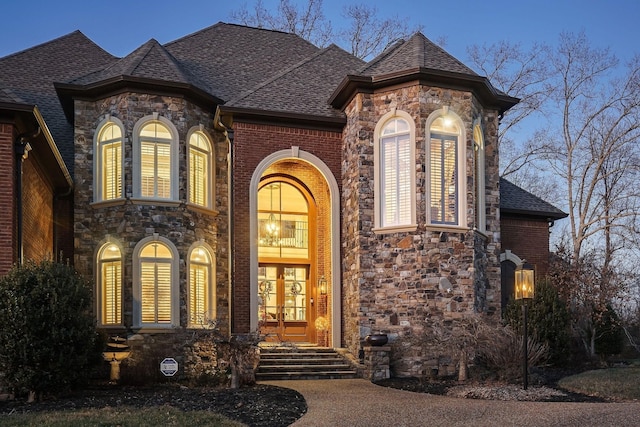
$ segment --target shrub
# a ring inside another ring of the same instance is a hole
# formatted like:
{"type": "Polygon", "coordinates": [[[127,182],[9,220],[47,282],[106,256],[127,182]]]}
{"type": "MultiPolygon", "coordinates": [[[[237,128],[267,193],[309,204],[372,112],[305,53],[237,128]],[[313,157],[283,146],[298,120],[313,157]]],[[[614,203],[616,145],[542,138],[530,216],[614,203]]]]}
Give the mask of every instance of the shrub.
{"type": "Polygon", "coordinates": [[[80,383],[87,378],[91,366],[101,361],[95,325],[91,310],[91,292],[87,283],[69,266],[48,261],[14,267],[5,277],[0,279],[0,367],[5,385],[17,393],[30,392],[30,399],[41,393],[60,392],[80,383]]]}
{"type": "Polygon", "coordinates": [[[595,352],[603,358],[608,356],[622,353],[624,348],[625,338],[624,331],[622,327],[620,319],[618,315],[611,305],[607,305],[606,310],[598,317],[594,319],[594,323],[599,332],[595,340],[595,352]]]}
{"type": "MultiPolygon", "coordinates": [[[[528,302],[528,332],[539,341],[548,345],[549,349],[549,364],[561,366],[568,364],[570,360],[572,339],[570,326],[571,320],[567,305],[560,297],[556,288],[547,280],[537,282],[534,300],[528,302]]],[[[510,326],[514,328],[516,332],[522,334],[522,302],[514,300],[509,303],[505,312],[505,319],[510,326]]]]}

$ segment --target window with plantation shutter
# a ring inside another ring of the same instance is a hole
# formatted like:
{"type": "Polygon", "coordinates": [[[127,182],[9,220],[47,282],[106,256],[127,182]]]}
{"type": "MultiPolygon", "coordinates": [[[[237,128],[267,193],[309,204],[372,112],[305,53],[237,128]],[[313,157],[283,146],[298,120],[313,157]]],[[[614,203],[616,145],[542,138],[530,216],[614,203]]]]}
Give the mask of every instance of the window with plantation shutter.
{"type": "Polygon", "coordinates": [[[96,150],[95,175],[96,201],[105,201],[123,198],[122,189],[122,161],[123,135],[121,125],[117,122],[110,118],[104,125],[100,127],[96,140],[97,144],[96,150]]]}
{"type": "Polygon", "coordinates": [[[99,301],[99,321],[101,325],[122,325],[122,262],[120,249],[114,243],[109,243],[100,250],[98,255],[99,275],[98,279],[99,289],[98,295],[99,301]]]}
{"type": "Polygon", "coordinates": [[[152,119],[144,118],[139,121],[134,128],[133,161],[133,198],[151,199],[162,201],[178,201],[178,175],[177,171],[178,163],[177,132],[171,122],[154,114],[152,119]]]}
{"type": "Polygon", "coordinates": [[[189,139],[189,202],[207,208],[212,208],[212,179],[213,175],[212,170],[212,151],[210,142],[203,132],[197,131],[192,133],[189,139]]]}
{"type": "Polygon", "coordinates": [[[202,245],[197,245],[191,252],[189,259],[189,326],[194,327],[212,327],[211,321],[215,318],[214,313],[213,290],[212,281],[213,277],[212,270],[212,258],[208,249],[202,245]]]}
{"type": "Polygon", "coordinates": [[[376,139],[374,148],[375,168],[375,230],[388,229],[390,232],[408,230],[415,227],[415,167],[414,128],[412,119],[405,112],[396,112],[397,115],[383,118],[376,128],[376,139]]]}
{"type": "Polygon", "coordinates": [[[178,319],[177,264],[177,253],[174,246],[166,239],[160,237],[146,238],[137,244],[134,254],[134,325],[141,327],[170,327],[177,326],[178,319]]]}
{"type": "Polygon", "coordinates": [[[429,209],[428,213],[429,223],[433,225],[452,226],[460,226],[464,223],[462,219],[465,211],[464,202],[465,192],[460,189],[466,175],[462,161],[464,157],[461,146],[461,128],[458,120],[454,120],[454,117],[445,113],[431,122],[430,135],[427,152],[429,157],[428,162],[429,180],[428,193],[429,209]]]}

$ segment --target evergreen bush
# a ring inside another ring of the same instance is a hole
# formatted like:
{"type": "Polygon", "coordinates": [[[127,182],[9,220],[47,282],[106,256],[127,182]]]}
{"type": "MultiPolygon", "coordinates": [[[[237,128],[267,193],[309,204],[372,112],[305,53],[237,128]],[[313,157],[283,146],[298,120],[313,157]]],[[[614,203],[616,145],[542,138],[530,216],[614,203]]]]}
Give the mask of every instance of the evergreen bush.
{"type": "Polygon", "coordinates": [[[51,261],[45,261],[38,263],[30,262],[13,268],[7,275],[0,279],[0,369],[4,385],[17,394],[29,392],[31,399],[40,394],[61,392],[81,383],[87,378],[91,367],[100,362],[100,352],[94,320],[91,309],[92,305],[91,290],[88,283],[69,266],[51,261]]]}

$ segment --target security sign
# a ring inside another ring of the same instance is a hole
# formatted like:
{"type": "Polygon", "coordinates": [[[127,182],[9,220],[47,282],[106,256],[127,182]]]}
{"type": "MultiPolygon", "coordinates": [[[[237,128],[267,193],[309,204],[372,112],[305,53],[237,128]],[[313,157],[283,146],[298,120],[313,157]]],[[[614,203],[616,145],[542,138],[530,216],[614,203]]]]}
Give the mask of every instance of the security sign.
{"type": "Polygon", "coordinates": [[[160,367],[160,369],[162,373],[166,376],[173,376],[177,373],[178,369],[178,364],[176,360],[172,358],[166,358],[161,362],[160,367]]]}

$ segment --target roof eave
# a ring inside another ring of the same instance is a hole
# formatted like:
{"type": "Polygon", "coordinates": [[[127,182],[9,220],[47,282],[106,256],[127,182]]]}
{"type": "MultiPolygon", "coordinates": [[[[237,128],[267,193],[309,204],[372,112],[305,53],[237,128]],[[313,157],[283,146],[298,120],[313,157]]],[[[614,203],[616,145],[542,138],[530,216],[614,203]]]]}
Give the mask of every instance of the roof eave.
{"type": "Polygon", "coordinates": [[[568,214],[563,212],[555,212],[535,211],[524,209],[500,208],[501,213],[510,214],[521,216],[535,217],[537,218],[549,220],[557,220],[562,219],[568,217],[568,214]]]}
{"type": "Polygon", "coordinates": [[[44,118],[36,105],[31,104],[0,102],[0,111],[5,110],[13,113],[30,117],[34,126],[38,126],[41,130],[41,136],[29,141],[33,149],[38,153],[38,157],[43,166],[50,174],[56,192],[63,193],[68,191],[73,188],[73,180],[44,118]],[[46,153],[41,152],[46,149],[46,153]]]}
{"type": "Polygon", "coordinates": [[[352,99],[356,92],[370,93],[380,88],[403,84],[409,82],[418,81],[422,84],[433,84],[457,89],[472,90],[484,105],[498,109],[501,115],[519,102],[519,99],[498,92],[490,83],[486,77],[479,76],[422,67],[415,68],[376,76],[358,76],[350,75],[345,78],[331,96],[329,102],[333,107],[342,110],[348,102],[352,99]]]}
{"type": "Polygon", "coordinates": [[[131,90],[137,90],[162,95],[176,95],[185,97],[200,105],[209,106],[216,106],[222,104],[223,100],[190,83],[184,83],[162,80],[121,75],[98,82],[86,85],[79,85],[67,83],[53,83],[67,118],[71,123],[73,116],[73,99],[80,99],[92,100],[131,90]]]}
{"type": "Polygon", "coordinates": [[[337,132],[341,132],[346,124],[346,117],[324,117],[316,115],[305,114],[266,110],[254,109],[221,105],[220,108],[221,114],[225,116],[232,116],[234,122],[239,121],[244,121],[253,123],[268,124],[293,125],[304,128],[322,130],[329,130],[337,132]]]}

